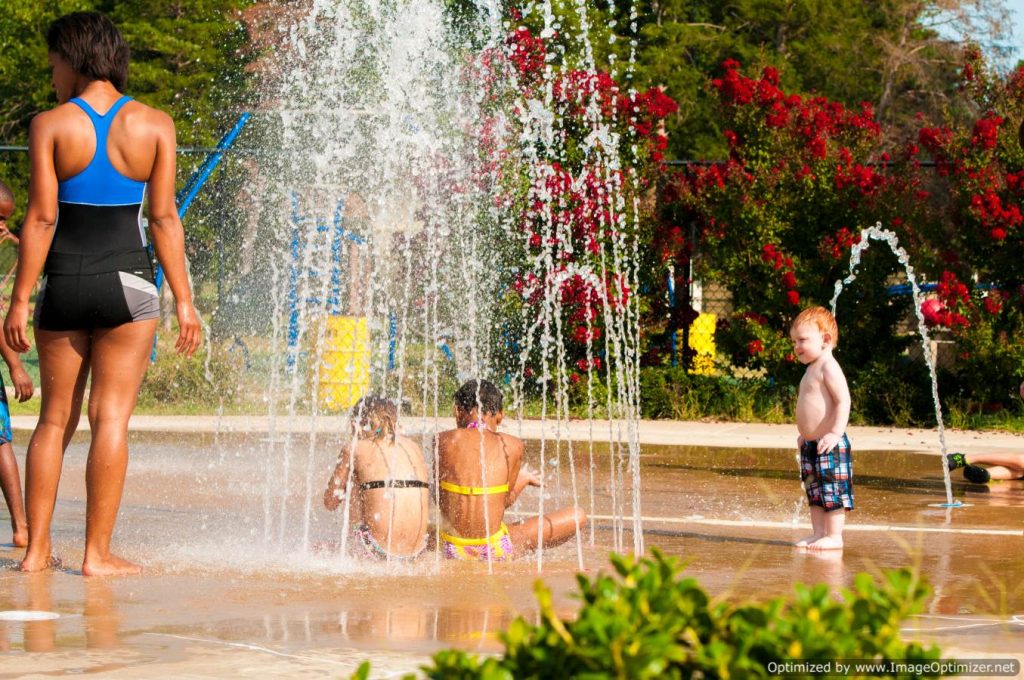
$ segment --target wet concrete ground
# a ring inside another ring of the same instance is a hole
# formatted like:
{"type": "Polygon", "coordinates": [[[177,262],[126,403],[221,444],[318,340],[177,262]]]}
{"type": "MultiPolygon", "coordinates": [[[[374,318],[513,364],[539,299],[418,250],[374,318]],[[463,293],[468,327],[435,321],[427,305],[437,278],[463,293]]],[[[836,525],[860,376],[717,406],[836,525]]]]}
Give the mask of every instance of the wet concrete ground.
{"type": "MultiPolygon", "coordinates": [[[[100,580],[78,576],[83,528],[85,439],[77,437],[68,453],[55,519],[55,548],[71,568],[33,576],[12,571],[22,551],[0,547],[0,611],[33,610],[61,614],[54,621],[0,621],[0,679],[90,672],[112,677],[345,676],[364,659],[373,659],[376,677],[416,668],[432,651],[451,646],[484,651],[499,650],[496,635],[515,616],[536,617],[532,588],[537,564],[532,559],[499,566],[488,576],[486,566],[442,563],[429,554],[410,567],[368,565],[336,554],[341,518],[319,509],[319,495],[336,452],[334,436],[270,441],[263,435],[167,435],[133,434],[131,466],[115,544],[121,553],[146,565],[143,577],[100,580]]],[[[790,592],[794,582],[826,583],[838,592],[857,572],[916,565],[935,588],[924,615],[906,622],[906,636],[933,641],[962,655],[1004,655],[1024,650],[1024,482],[974,487],[954,473],[954,496],[968,506],[949,510],[931,506],[946,499],[937,456],[858,450],[854,439],[857,510],[850,514],[843,555],[813,555],[794,550],[790,543],[807,531],[793,451],[644,446],[642,462],[644,541],[688,562],[688,570],[714,595],[739,599],[769,597],[790,592]]],[[[588,446],[574,449],[579,488],[584,490],[578,502],[595,513],[593,543],[581,546],[586,569],[601,569],[616,537],[607,446],[594,449],[593,485],[588,446]]],[[[556,606],[571,616],[577,551],[569,544],[544,554],[544,579],[556,594],[556,606]]],[[[549,466],[547,507],[571,501],[567,457],[549,466]]],[[[539,499],[532,490],[518,504],[523,511],[535,510],[539,499]]],[[[28,434],[18,432],[14,448],[22,453],[28,434]]],[[[620,537],[628,550],[633,540],[627,529],[620,537]]]]}

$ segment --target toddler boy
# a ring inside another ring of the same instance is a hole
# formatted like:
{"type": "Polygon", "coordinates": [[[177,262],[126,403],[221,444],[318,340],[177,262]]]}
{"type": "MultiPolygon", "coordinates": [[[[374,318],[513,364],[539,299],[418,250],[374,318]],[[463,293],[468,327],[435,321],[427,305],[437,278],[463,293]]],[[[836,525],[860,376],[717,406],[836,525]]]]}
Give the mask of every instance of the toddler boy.
{"type": "Polygon", "coordinates": [[[813,534],[795,543],[797,547],[813,550],[842,550],[845,514],[854,507],[852,480],[852,457],[850,443],[845,433],[851,406],[851,399],[844,373],[831,353],[838,340],[838,327],[833,315],[821,306],[802,311],[793,322],[790,331],[796,356],[807,368],[800,383],[796,412],[802,478],[809,503],[813,534]]]}

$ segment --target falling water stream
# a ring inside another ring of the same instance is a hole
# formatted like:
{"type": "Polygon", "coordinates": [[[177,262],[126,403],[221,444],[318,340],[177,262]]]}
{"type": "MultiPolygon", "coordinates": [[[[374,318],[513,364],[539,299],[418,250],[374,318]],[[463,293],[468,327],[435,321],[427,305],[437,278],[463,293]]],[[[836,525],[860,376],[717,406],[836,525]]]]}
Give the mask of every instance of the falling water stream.
{"type": "MultiPolygon", "coordinates": [[[[568,438],[572,386],[563,290],[569,276],[583,279],[594,293],[586,320],[586,413],[592,424],[597,413],[608,417],[614,549],[621,551],[630,507],[634,553],[643,552],[640,500],[638,301],[630,294],[638,281],[638,199],[631,190],[636,143],[602,112],[596,86],[580,93],[589,132],[583,145],[583,169],[566,180],[581,191],[590,177],[600,177],[598,193],[605,236],[596,254],[581,253],[567,268],[556,243],[573,243],[572,225],[556,218],[563,199],[552,191],[555,164],[567,162],[566,104],[556,97],[556,83],[569,68],[595,84],[598,76],[590,41],[591,5],[579,0],[558,10],[574,19],[578,64],[556,37],[564,30],[552,0],[523,3],[522,14],[542,21],[546,53],[539,86],[524,88],[510,62],[514,46],[506,38],[515,27],[492,2],[477,0],[475,24],[456,29],[442,0],[313,0],[309,4],[280,6],[279,49],[264,73],[260,161],[250,181],[267,195],[257,241],[270,265],[271,357],[268,398],[272,446],[279,454],[266,473],[263,536],[282,550],[308,551],[317,519],[316,500],[340,444],[326,434],[321,421],[332,408],[321,395],[339,375],[330,373],[337,342],[328,326],[336,315],[365,320],[369,340],[357,349],[369,354],[368,390],[396,400],[429,459],[440,416],[450,413],[451,391],[466,378],[481,377],[505,386],[507,411],[538,410],[541,416],[539,515],[570,501],[580,507],[581,489],[589,490],[589,510],[595,509],[593,434],[586,449],[588,470],[577,469],[581,448],[568,438]],[[521,262],[540,288],[540,304],[522,304],[521,333],[512,352],[495,341],[504,291],[497,286],[510,262],[521,262]],[[529,182],[528,195],[504,202],[509,169],[491,161],[497,154],[529,182]],[[534,204],[532,217],[545,247],[530,251],[518,200],[534,204]],[[309,433],[301,440],[285,425],[306,419],[309,433]],[[304,489],[300,503],[286,490],[295,482],[304,489]],[[596,382],[605,384],[603,404],[596,401],[596,382]],[[599,325],[604,335],[592,342],[589,331],[599,325]],[[495,349],[508,356],[496,362],[495,349]]],[[[635,41],[625,73],[628,88],[635,58],[635,41]]],[[[580,531],[576,544],[577,566],[584,567],[580,531]]],[[[543,539],[536,566],[543,569],[543,539]]],[[[635,0],[629,6],[635,34],[635,0]]]]}
{"type": "Polygon", "coordinates": [[[879,222],[875,225],[861,230],[859,242],[852,246],[849,264],[849,273],[846,277],[835,282],[833,296],[829,305],[834,315],[838,299],[845,287],[850,285],[856,278],[856,270],[861,261],[862,253],[869,248],[871,239],[886,243],[904,270],[911,287],[914,309],[917,320],[918,331],[921,337],[923,354],[929,373],[939,442],[942,455],[941,460],[946,498],[945,507],[955,507],[961,504],[953,501],[949,469],[946,463],[947,446],[934,357],[931,345],[931,341],[922,311],[923,297],[918,285],[914,269],[910,263],[908,253],[900,246],[896,233],[886,229],[879,222]]]}

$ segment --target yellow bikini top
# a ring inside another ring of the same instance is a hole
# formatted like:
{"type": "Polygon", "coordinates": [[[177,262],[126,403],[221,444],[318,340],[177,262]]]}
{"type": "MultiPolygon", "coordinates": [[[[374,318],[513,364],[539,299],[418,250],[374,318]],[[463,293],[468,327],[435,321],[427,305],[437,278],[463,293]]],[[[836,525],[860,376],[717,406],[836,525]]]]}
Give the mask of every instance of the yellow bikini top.
{"type": "Polygon", "coordinates": [[[473,496],[488,495],[509,492],[509,486],[507,482],[503,484],[489,487],[471,487],[459,485],[445,481],[441,481],[439,485],[441,489],[454,493],[462,495],[473,496]]]}

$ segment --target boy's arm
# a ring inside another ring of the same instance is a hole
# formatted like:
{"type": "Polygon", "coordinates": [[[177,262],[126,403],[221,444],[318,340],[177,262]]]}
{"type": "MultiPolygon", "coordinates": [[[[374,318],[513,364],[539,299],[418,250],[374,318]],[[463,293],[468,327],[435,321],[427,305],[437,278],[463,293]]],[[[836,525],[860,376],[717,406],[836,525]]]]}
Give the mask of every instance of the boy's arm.
{"type": "Polygon", "coordinates": [[[329,511],[336,510],[344,496],[349,477],[352,448],[357,444],[353,442],[344,446],[339,456],[337,464],[329,480],[325,491],[323,500],[325,508],[329,511]]]}
{"type": "Polygon", "coordinates": [[[15,395],[20,402],[24,402],[30,398],[35,390],[31,379],[28,375],[23,366],[17,353],[7,344],[4,334],[0,333],[0,355],[8,366],[12,382],[15,388],[15,395]]]}
{"type": "Polygon", "coordinates": [[[833,361],[825,365],[823,372],[823,379],[825,387],[833,401],[832,422],[828,433],[821,438],[818,443],[818,453],[825,453],[835,447],[841,439],[847,428],[851,406],[851,397],[845,377],[837,362],[833,361]]]}

